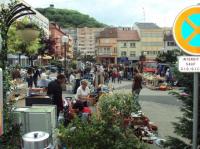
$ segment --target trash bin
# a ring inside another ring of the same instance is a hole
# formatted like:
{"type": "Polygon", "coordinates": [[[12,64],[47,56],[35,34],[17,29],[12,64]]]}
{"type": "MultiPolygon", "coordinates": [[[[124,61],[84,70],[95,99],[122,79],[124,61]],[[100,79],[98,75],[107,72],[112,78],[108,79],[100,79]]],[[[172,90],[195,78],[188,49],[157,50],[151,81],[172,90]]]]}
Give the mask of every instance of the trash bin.
{"type": "Polygon", "coordinates": [[[22,149],[46,149],[50,148],[50,141],[49,134],[45,132],[39,131],[34,131],[36,132],[31,132],[26,134],[22,136],[22,149]]]}

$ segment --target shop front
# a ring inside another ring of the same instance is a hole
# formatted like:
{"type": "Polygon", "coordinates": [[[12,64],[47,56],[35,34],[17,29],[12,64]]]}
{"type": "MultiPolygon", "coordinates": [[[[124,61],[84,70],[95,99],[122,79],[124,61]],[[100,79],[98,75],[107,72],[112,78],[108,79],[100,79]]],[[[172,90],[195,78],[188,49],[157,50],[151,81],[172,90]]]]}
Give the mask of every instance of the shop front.
{"type": "Polygon", "coordinates": [[[97,63],[104,64],[116,64],[115,57],[97,57],[97,63]]]}
{"type": "Polygon", "coordinates": [[[117,58],[117,63],[120,64],[129,64],[129,62],[128,57],[119,57],[121,58],[117,58]]]}

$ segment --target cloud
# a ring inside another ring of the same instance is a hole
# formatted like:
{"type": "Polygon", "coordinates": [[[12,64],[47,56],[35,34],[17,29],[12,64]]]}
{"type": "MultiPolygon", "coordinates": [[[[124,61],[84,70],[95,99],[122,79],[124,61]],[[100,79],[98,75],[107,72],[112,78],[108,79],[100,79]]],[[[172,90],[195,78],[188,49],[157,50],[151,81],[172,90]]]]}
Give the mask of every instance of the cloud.
{"type": "Polygon", "coordinates": [[[184,8],[191,5],[196,5],[200,0],[176,0],[178,1],[172,0],[117,0],[53,0],[55,1],[49,0],[24,0],[34,7],[48,7],[50,3],[54,3],[55,7],[60,8],[64,8],[77,10],[85,14],[87,14],[93,17],[99,21],[109,25],[120,26],[132,26],[136,22],[143,22],[145,17],[146,22],[152,22],[156,23],[160,26],[172,26],[175,18],[178,13],[184,8]]]}

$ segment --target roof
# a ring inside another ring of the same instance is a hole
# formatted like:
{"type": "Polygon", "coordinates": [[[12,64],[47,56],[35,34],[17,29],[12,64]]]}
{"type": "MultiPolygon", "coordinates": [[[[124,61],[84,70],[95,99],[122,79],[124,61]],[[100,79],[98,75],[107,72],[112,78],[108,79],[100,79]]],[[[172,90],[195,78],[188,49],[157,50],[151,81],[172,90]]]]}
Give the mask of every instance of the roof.
{"type": "Polygon", "coordinates": [[[154,23],[141,23],[137,22],[135,23],[138,28],[141,29],[162,29],[154,23]]]}
{"type": "Polygon", "coordinates": [[[101,31],[99,36],[97,37],[102,38],[117,38],[117,28],[108,28],[104,29],[103,31],[101,31]]]}
{"type": "Polygon", "coordinates": [[[165,34],[164,37],[164,41],[174,41],[174,38],[172,34],[165,34]]]}
{"type": "Polygon", "coordinates": [[[139,41],[140,39],[137,31],[135,30],[119,30],[117,31],[118,35],[118,40],[125,41],[139,41]]]}
{"type": "Polygon", "coordinates": [[[55,29],[64,35],[66,35],[66,34],[59,25],[54,22],[50,22],[49,29],[52,30],[50,29],[55,29]]]}

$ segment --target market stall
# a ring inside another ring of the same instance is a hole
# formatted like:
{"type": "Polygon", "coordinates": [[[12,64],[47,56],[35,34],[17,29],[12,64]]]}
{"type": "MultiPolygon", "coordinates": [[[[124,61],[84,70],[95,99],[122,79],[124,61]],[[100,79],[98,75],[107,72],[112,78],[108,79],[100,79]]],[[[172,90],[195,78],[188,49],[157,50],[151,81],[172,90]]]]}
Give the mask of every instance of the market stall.
{"type": "Polygon", "coordinates": [[[164,77],[162,77],[159,75],[148,73],[143,73],[143,77],[144,83],[145,84],[147,88],[149,88],[153,90],[168,90],[172,89],[171,84],[170,86],[167,82],[166,84],[166,78],[164,77]]]}

